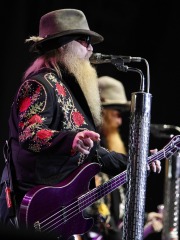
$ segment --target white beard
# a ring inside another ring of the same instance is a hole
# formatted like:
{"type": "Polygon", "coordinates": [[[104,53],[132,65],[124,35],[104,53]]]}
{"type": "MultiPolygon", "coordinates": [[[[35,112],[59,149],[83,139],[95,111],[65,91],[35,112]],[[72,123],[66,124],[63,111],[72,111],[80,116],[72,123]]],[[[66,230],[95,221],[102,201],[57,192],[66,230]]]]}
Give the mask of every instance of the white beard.
{"type": "Polygon", "coordinates": [[[82,92],[83,92],[86,99],[91,112],[96,126],[99,127],[101,124],[101,104],[98,83],[97,73],[94,67],[90,64],[89,60],[79,59],[81,58],[76,57],[76,55],[75,51],[72,46],[70,42],[65,49],[64,48],[65,54],[63,54],[63,58],[61,60],[70,73],[74,75],[81,88],[82,92]]]}

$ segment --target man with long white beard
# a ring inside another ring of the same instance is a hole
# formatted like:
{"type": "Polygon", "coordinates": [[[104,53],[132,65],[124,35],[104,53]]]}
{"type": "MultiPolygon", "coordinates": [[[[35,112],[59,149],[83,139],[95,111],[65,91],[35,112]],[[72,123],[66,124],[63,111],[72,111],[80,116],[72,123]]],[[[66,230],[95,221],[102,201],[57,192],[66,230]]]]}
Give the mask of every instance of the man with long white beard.
{"type": "MultiPolygon", "coordinates": [[[[114,152],[110,152],[100,146],[100,135],[96,132],[101,123],[101,109],[96,70],[90,63],[89,59],[93,52],[92,45],[103,41],[103,37],[97,33],[90,30],[84,13],[76,9],[59,9],[41,16],[39,28],[39,36],[31,36],[26,42],[32,43],[30,51],[38,53],[37,57],[25,73],[14,100],[10,114],[9,123],[8,156],[10,156],[9,161],[13,167],[12,178],[9,178],[8,165],[4,168],[2,179],[2,189],[0,205],[0,222],[10,227],[14,225],[19,228],[24,228],[52,234],[61,239],[67,240],[76,234],[84,234],[94,223],[83,218],[82,211],[98,197],[93,193],[89,197],[85,194],[94,184],[93,178],[97,172],[101,171],[114,176],[126,169],[126,155],[114,152]],[[15,209],[14,214],[9,215],[9,203],[6,199],[7,188],[11,190],[11,181],[13,185],[13,190],[15,194],[15,209]]],[[[161,168],[159,161],[155,161],[151,166],[153,171],[159,172],[161,168]]]]}

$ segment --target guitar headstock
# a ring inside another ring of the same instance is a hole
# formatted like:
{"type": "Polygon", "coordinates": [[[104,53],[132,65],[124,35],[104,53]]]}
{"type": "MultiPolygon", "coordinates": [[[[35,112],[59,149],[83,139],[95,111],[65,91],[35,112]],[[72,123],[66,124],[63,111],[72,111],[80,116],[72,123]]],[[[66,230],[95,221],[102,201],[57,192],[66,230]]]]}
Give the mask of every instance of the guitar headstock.
{"type": "Polygon", "coordinates": [[[165,152],[164,150],[164,153],[166,157],[166,158],[170,158],[173,154],[179,150],[180,150],[180,135],[177,135],[173,137],[170,141],[164,148],[165,152]]]}

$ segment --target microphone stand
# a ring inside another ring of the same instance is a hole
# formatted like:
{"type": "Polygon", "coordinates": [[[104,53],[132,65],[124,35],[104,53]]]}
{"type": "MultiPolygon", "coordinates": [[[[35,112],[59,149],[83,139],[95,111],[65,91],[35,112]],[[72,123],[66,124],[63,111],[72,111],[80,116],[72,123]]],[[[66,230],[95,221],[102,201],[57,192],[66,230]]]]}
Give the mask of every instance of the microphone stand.
{"type": "Polygon", "coordinates": [[[179,220],[180,220],[179,216],[180,210],[179,212],[180,197],[179,199],[180,193],[180,151],[178,151],[178,152],[172,155],[166,162],[165,184],[164,195],[164,203],[163,218],[163,222],[162,239],[165,240],[178,240],[180,236],[179,233],[179,220]]]}
{"type": "Polygon", "coordinates": [[[146,85],[147,87],[146,92],[144,91],[145,85],[145,79],[142,71],[136,68],[129,67],[124,65],[122,59],[116,59],[114,62],[114,58],[111,63],[116,66],[118,70],[125,71],[131,71],[139,73],[141,78],[140,91],[131,93],[131,102],[129,134],[128,152],[127,175],[127,189],[126,196],[125,213],[123,223],[123,240],[142,240],[143,238],[145,207],[146,184],[147,180],[147,163],[149,148],[150,122],[151,108],[151,102],[152,96],[149,92],[149,85],[150,80],[149,71],[149,66],[147,61],[145,60],[147,67],[147,80],[146,85]]]}
{"type": "MultiPolygon", "coordinates": [[[[178,240],[180,236],[179,232],[180,210],[179,211],[180,205],[180,197],[179,199],[180,193],[180,151],[176,152],[178,153],[174,153],[171,157],[166,159],[165,164],[164,195],[163,221],[162,240],[178,240]]],[[[151,124],[151,131],[157,138],[162,139],[170,139],[174,136],[180,133],[180,127],[178,126],[163,124],[151,124]]]]}

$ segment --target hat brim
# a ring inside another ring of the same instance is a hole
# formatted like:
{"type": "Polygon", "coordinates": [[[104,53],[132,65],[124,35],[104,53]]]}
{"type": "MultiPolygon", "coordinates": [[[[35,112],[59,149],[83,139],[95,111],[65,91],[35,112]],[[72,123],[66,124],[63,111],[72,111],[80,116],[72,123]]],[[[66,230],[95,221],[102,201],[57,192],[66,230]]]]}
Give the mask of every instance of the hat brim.
{"type": "Polygon", "coordinates": [[[71,30],[62,32],[54,35],[48,36],[37,42],[36,42],[31,46],[30,51],[30,52],[34,52],[43,53],[60,47],[64,45],[73,40],[77,39],[78,36],[82,35],[86,35],[91,36],[91,44],[93,45],[103,41],[104,39],[101,35],[93,31],[87,30],[77,29],[75,30],[71,30]]]}
{"type": "Polygon", "coordinates": [[[102,107],[106,109],[112,109],[117,110],[122,112],[126,112],[130,111],[131,106],[131,102],[129,100],[128,102],[123,104],[121,103],[110,103],[112,104],[108,103],[102,103],[102,107]]]}

